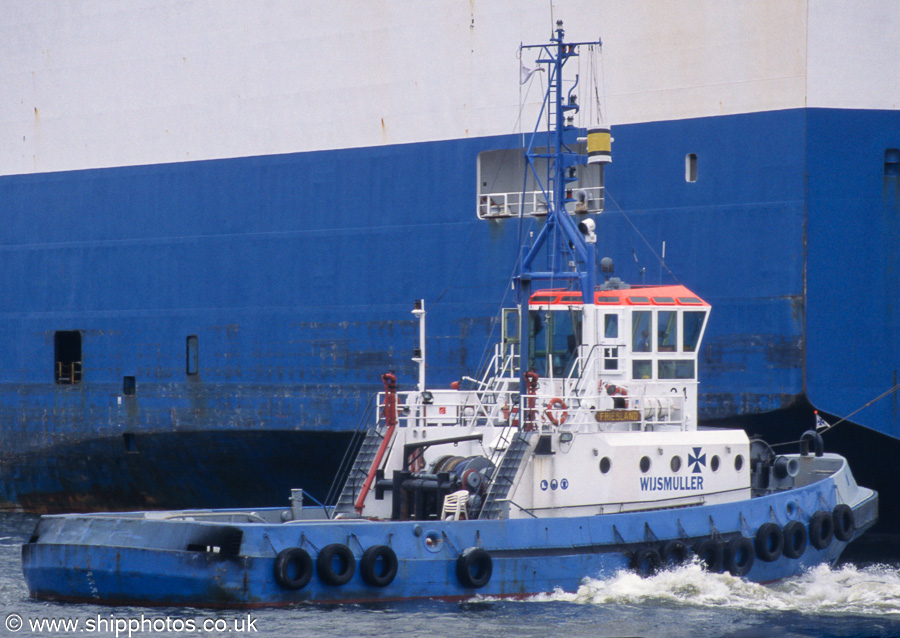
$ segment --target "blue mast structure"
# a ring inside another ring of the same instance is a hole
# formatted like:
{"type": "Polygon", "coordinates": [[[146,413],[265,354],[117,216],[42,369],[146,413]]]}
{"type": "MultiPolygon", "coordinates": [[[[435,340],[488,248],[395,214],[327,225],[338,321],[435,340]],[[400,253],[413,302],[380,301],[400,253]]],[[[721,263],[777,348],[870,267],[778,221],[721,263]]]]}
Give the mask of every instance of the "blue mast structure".
{"type": "MultiPolygon", "coordinates": [[[[528,307],[532,281],[565,282],[571,288],[580,288],[584,304],[593,304],[596,274],[595,237],[592,231],[594,225],[576,224],[565,208],[566,204],[574,201],[567,186],[576,180],[574,167],[588,163],[588,156],[573,149],[577,142],[578,129],[572,124],[572,116],[580,110],[574,90],[578,83],[578,76],[566,95],[563,83],[563,68],[569,60],[578,56],[578,47],[585,45],[602,45],[599,39],[595,42],[565,42],[562,20],[556,22],[555,35],[548,44],[520,46],[520,55],[527,49],[540,49],[537,63],[545,65],[548,72],[548,85],[538,120],[525,151],[526,177],[531,172],[547,205],[546,220],[531,246],[524,246],[516,279],[520,309],[520,367],[523,373],[527,369],[529,334],[528,307]],[[535,269],[535,260],[542,249],[546,249],[546,269],[535,269]],[[546,174],[542,176],[537,163],[543,159],[547,164],[546,174]],[[547,118],[547,133],[539,131],[545,114],[547,118]]],[[[524,378],[520,383],[520,396],[524,397],[526,390],[524,378]]],[[[525,199],[523,191],[522,208],[525,199]]]]}

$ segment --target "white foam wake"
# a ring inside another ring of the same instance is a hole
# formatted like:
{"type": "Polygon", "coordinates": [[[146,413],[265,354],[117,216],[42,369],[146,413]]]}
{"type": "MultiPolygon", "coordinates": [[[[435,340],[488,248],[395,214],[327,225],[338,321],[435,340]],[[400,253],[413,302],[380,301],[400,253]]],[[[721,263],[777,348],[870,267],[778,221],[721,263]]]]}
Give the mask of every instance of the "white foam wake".
{"type": "Polygon", "coordinates": [[[880,565],[860,568],[848,564],[836,570],[822,564],[800,576],[771,585],[760,585],[724,574],[707,574],[697,562],[643,579],[635,573],[624,571],[606,580],[586,579],[576,593],[557,592],[535,597],[536,602],[556,600],[586,604],[631,604],[660,603],[710,607],[715,606],[756,611],[792,611],[801,613],[893,616],[900,617],[900,568],[880,565]]]}

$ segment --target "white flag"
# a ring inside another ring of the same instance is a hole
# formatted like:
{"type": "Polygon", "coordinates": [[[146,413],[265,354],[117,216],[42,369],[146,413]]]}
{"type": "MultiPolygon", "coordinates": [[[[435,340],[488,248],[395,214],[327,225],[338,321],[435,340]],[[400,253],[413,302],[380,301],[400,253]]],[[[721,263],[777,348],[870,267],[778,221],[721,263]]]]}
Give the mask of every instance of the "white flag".
{"type": "Polygon", "coordinates": [[[830,425],[819,415],[818,411],[815,411],[816,425],[816,430],[827,429],[830,425]]]}
{"type": "Polygon", "coordinates": [[[543,71],[543,68],[539,67],[532,69],[525,66],[520,59],[520,84],[524,84],[531,78],[533,74],[539,71],[543,71]]]}

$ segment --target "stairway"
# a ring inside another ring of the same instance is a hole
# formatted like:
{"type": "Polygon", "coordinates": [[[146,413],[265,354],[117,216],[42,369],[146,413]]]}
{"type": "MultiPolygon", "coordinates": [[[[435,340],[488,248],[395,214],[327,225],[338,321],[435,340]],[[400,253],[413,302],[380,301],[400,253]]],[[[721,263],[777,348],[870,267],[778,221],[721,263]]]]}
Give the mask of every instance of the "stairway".
{"type": "Polygon", "coordinates": [[[356,514],[354,507],[356,497],[359,493],[365,481],[372,463],[384,436],[382,428],[368,430],[358,452],[352,467],[349,471],[340,496],[334,510],[334,514],[356,514]]]}
{"type": "Polygon", "coordinates": [[[529,448],[528,433],[515,431],[509,444],[499,463],[491,480],[479,518],[484,519],[490,519],[499,518],[501,511],[501,502],[509,497],[511,487],[514,483],[523,460],[529,448]]]}

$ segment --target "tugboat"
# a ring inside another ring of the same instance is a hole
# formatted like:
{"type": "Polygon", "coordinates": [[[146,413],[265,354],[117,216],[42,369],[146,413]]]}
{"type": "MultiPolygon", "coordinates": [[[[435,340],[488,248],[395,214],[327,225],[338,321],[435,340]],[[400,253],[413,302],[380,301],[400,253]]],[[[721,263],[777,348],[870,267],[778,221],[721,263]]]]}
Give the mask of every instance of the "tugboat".
{"type": "Polygon", "coordinates": [[[399,391],[394,373],[383,374],[384,391],[377,395],[376,421],[353,453],[335,506],[304,506],[303,490],[295,490],[285,508],[206,510],[43,516],[23,551],[23,572],[32,598],[107,604],[236,607],[435,598],[455,601],[478,595],[520,597],[556,589],[575,591],[583,580],[632,569],[643,575],[691,560],[757,582],[772,582],[838,559],[844,548],[877,521],[878,494],[856,484],[845,458],[824,452],[821,436],[812,430],[803,435],[798,453],[778,455],[763,441],[749,439],[743,430],[697,429],[698,354],[711,306],[683,285],[630,286],[616,278],[611,259],[596,260],[596,220],[569,187],[578,166],[610,162],[610,130],[597,125],[582,138],[569,117],[580,108],[563,83],[563,68],[588,42],[566,43],[561,21],[549,43],[522,47],[522,52],[536,50],[549,80],[540,119],[550,122],[546,133],[535,129],[525,153],[526,166],[542,186],[538,205],[546,207],[546,221],[517,259],[518,306],[502,311],[502,337],[482,378],[439,390],[425,388],[423,301],[412,310],[420,320],[419,382],[415,390],[399,391]]]}

